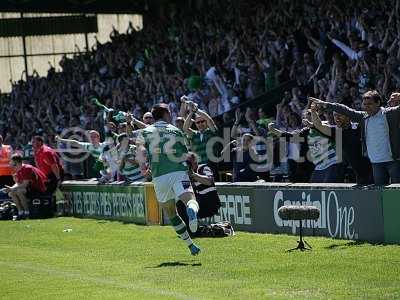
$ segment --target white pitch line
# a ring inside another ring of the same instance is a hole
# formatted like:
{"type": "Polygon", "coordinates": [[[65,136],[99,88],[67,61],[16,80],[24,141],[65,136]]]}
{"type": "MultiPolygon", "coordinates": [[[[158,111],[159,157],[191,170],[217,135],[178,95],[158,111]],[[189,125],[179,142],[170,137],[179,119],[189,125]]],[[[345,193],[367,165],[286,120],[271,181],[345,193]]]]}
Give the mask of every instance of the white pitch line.
{"type": "Polygon", "coordinates": [[[97,277],[89,276],[75,272],[71,272],[57,269],[53,269],[46,266],[40,265],[34,265],[26,263],[12,263],[0,261],[0,266],[5,267],[9,267],[20,270],[25,270],[34,271],[42,273],[48,273],[49,275],[63,277],[83,281],[90,282],[101,285],[107,285],[119,288],[127,289],[132,290],[140,290],[147,293],[160,295],[167,296],[172,296],[178,299],[187,300],[195,300],[199,298],[190,297],[184,294],[169,291],[162,289],[152,288],[148,288],[137,285],[138,284],[120,282],[112,279],[97,277]]]}

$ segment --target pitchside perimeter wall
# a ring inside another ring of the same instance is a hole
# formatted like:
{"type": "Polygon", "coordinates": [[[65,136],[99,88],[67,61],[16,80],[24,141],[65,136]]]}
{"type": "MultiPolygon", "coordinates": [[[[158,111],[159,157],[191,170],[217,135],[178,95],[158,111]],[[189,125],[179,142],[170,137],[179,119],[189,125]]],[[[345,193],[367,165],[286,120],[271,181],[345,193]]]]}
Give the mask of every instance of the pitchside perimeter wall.
{"type": "MultiPolygon", "coordinates": [[[[377,242],[400,243],[400,218],[397,214],[400,210],[400,185],[391,185],[381,189],[377,188],[359,187],[352,184],[301,184],[279,183],[216,183],[222,204],[219,215],[215,216],[213,222],[229,220],[236,230],[252,232],[275,233],[295,233],[299,225],[299,221],[285,221],[279,218],[277,211],[280,206],[292,204],[299,205],[314,205],[321,209],[321,217],[316,221],[304,221],[305,234],[347,239],[377,242]]],[[[110,219],[143,224],[163,224],[163,219],[151,183],[126,185],[122,184],[115,184],[99,185],[94,182],[86,181],[69,181],[63,183],[62,189],[66,197],[66,202],[58,206],[62,213],[82,217],[89,217],[110,219]]]]}

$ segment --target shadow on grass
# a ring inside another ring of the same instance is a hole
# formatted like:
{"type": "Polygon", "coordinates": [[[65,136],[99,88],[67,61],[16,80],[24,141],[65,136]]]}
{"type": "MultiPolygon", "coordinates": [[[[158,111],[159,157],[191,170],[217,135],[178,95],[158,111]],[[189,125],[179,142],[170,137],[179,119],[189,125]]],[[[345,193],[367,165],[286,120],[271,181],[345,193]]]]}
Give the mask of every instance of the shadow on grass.
{"type": "Polygon", "coordinates": [[[198,262],[187,262],[181,261],[183,262],[177,261],[173,262],[165,262],[153,267],[146,267],[149,268],[154,268],[171,267],[178,267],[187,266],[191,266],[195,267],[202,266],[202,264],[198,262]]]}
{"type": "Polygon", "coordinates": [[[330,250],[332,250],[338,248],[347,248],[364,245],[377,246],[383,246],[386,244],[377,242],[376,243],[363,241],[349,241],[349,242],[342,244],[333,244],[323,248],[330,250]]]}

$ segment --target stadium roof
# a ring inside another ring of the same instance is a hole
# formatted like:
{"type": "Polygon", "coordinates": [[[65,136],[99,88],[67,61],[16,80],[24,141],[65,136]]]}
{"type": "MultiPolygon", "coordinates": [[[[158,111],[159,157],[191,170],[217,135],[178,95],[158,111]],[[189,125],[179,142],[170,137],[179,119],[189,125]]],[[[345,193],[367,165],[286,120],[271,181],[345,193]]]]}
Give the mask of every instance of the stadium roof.
{"type": "Polygon", "coordinates": [[[55,0],[0,0],[0,11],[7,12],[43,12],[84,13],[139,13],[150,12],[158,6],[177,1],[163,0],[55,0]]]}

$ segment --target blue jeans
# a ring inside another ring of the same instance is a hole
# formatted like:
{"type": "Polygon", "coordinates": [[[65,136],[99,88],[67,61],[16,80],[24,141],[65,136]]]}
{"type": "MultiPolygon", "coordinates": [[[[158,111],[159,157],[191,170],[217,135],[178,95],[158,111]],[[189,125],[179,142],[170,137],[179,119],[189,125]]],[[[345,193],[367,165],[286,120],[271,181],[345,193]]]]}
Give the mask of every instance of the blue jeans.
{"type": "Polygon", "coordinates": [[[389,184],[389,180],[390,178],[390,183],[400,183],[400,161],[396,160],[394,161],[379,163],[372,163],[374,182],[377,185],[385,185],[389,184]]]}

